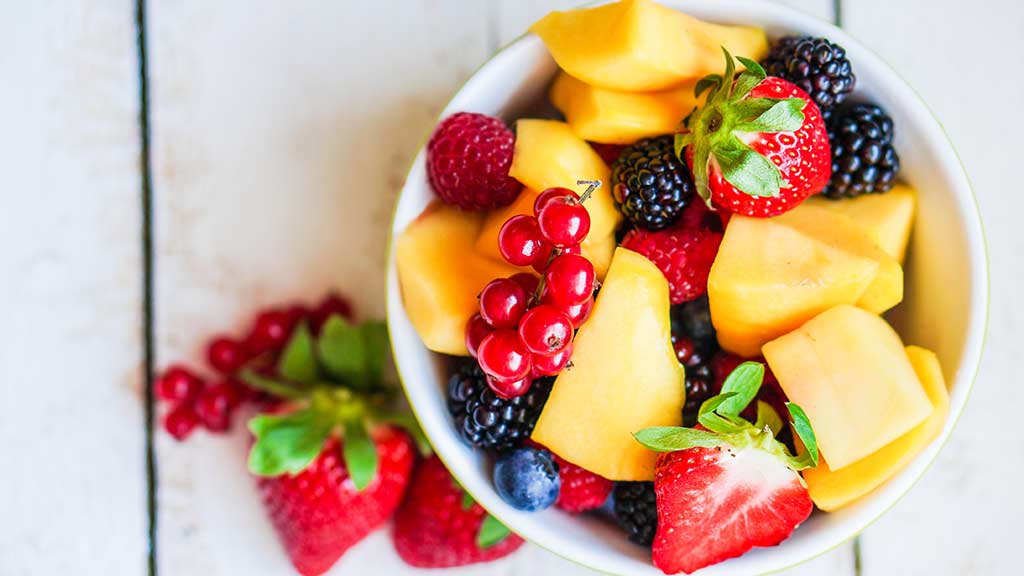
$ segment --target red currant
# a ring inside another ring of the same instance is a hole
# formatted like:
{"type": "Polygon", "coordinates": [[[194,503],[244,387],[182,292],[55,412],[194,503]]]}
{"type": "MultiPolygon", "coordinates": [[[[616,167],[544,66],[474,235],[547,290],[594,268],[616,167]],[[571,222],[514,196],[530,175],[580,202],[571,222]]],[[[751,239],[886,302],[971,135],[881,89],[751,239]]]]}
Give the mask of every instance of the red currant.
{"type": "Polygon", "coordinates": [[[480,313],[484,320],[493,327],[498,329],[515,327],[527,309],[528,296],[522,286],[514,280],[505,278],[491,281],[483,290],[480,295],[480,313]]]}
{"type": "Polygon", "coordinates": [[[580,304],[562,308],[572,321],[574,328],[578,329],[586,320],[589,316],[594,306],[594,299],[592,298],[580,304]]]}
{"type": "Polygon", "coordinates": [[[545,273],[547,296],[551,302],[560,306],[570,306],[582,303],[592,297],[596,277],[593,265],[584,257],[572,254],[565,254],[555,258],[549,266],[545,273]]]}
{"type": "Polygon", "coordinates": [[[285,345],[291,334],[294,324],[293,315],[287,311],[269,310],[259,314],[250,333],[246,339],[246,346],[252,354],[260,354],[268,351],[279,350],[285,345]]]}
{"type": "Polygon", "coordinates": [[[498,246],[503,258],[515,266],[528,266],[540,258],[542,254],[546,255],[550,248],[542,235],[536,218],[525,215],[517,215],[507,220],[498,233],[498,246]]]}
{"type": "Polygon", "coordinates": [[[584,206],[576,200],[569,197],[556,197],[548,201],[543,207],[537,217],[540,230],[544,238],[556,247],[564,247],[580,244],[586,237],[590,230],[591,222],[589,214],[584,206]]]}
{"type": "Polygon", "coordinates": [[[240,401],[235,390],[225,383],[218,383],[204,389],[195,401],[195,411],[200,422],[211,432],[220,432],[227,431],[230,427],[230,419],[231,411],[240,401]]]}
{"type": "Polygon", "coordinates": [[[552,200],[556,198],[563,198],[567,197],[577,201],[579,200],[579,196],[573,191],[567,188],[553,187],[545,190],[538,195],[533,206],[534,214],[539,215],[543,208],[552,200]]]}
{"type": "Polygon", "coordinates": [[[314,332],[318,332],[323,325],[332,316],[337,315],[349,320],[353,320],[353,312],[352,307],[348,299],[334,292],[330,292],[316,307],[312,312],[312,328],[314,332]]]}
{"type": "Polygon", "coordinates": [[[553,354],[541,356],[542,355],[534,355],[533,360],[532,374],[536,377],[551,376],[555,376],[568,365],[571,357],[573,347],[571,343],[562,350],[553,354]]]}
{"type": "Polygon", "coordinates": [[[550,355],[558,353],[571,343],[573,336],[573,326],[570,318],[560,309],[551,305],[542,304],[531,309],[524,315],[519,325],[518,331],[522,340],[531,353],[538,355],[550,355]]]}
{"type": "Polygon", "coordinates": [[[478,361],[482,370],[496,380],[504,382],[510,382],[526,378],[530,372],[532,359],[529,351],[515,330],[506,329],[495,331],[483,339],[478,348],[478,361]]]}
{"type": "Polygon", "coordinates": [[[485,321],[480,314],[475,314],[469,321],[466,328],[465,339],[466,346],[470,356],[476,358],[480,342],[495,329],[485,321]]]}
{"type": "Polygon", "coordinates": [[[241,368],[249,359],[249,355],[244,345],[237,341],[224,337],[220,337],[213,340],[209,345],[207,351],[207,357],[210,364],[214,369],[223,374],[228,375],[232,375],[238,372],[241,368]]]}
{"type": "Polygon", "coordinates": [[[188,402],[195,398],[203,384],[202,380],[185,367],[176,365],[166,370],[154,384],[154,392],[159,399],[171,402],[188,402]]]}
{"type": "Polygon", "coordinates": [[[488,385],[493,392],[498,396],[505,399],[515,398],[523,395],[528,391],[532,382],[528,377],[516,380],[506,381],[498,380],[488,376],[487,379],[488,385]]]}
{"type": "Polygon", "coordinates": [[[508,277],[522,286],[528,296],[533,294],[536,290],[539,283],[539,278],[532,274],[525,272],[521,272],[508,277]]]}
{"type": "Polygon", "coordinates": [[[179,441],[185,440],[194,430],[198,423],[198,418],[192,406],[188,403],[183,403],[176,406],[164,416],[163,425],[166,432],[179,441]]]}

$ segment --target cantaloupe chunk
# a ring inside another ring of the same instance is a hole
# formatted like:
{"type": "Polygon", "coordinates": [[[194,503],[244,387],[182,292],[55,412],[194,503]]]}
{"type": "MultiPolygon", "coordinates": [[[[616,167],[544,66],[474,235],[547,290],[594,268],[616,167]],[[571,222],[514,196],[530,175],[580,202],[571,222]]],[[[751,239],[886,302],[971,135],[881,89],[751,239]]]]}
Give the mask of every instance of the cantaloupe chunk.
{"type": "Polygon", "coordinates": [[[617,144],[630,144],[642,138],[673,133],[684,118],[704,100],[694,97],[695,82],[688,82],[678,87],[658,92],[622,92],[591,86],[561,71],[552,86],[550,93],[550,101],[565,117],[568,123],[577,135],[588,141],[617,144]]]}
{"type": "Polygon", "coordinates": [[[852,219],[818,206],[805,204],[774,218],[756,218],[734,215],[728,225],[709,277],[708,288],[710,308],[720,344],[728,350],[747,357],[758,356],[762,344],[796,328],[819,313],[839,304],[857,304],[875,313],[883,312],[901,301],[903,294],[903,272],[898,263],[879,248],[852,219]]]}
{"type": "Polygon", "coordinates": [[[472,248],[483,223],[483,214],[464,212],[435,201],[405,229],[396,241],[396,261],[405,309],[412,324],[427,347],[433,351],[456,355],[468,355],[464,339],[466,322],[478,311],[477,296],[485,285],[495,278],[506,277],[517,272],[516,268],[476,254],[472,248]]]}
{"type": "MultiPolygon", "coordinates": [[[[622,218],[612,199],[609,168],[588,143],[577,136],[565,122],[533,119],[522,119],[516,122],[516,141],[510,175],[536,193],[552,187],[561,187],[573,190],[582,195],[588,186],[576,184],[581,180],[599,180],[603,184],[584,204],[591,218],[590,232],[581,246],[584,254],[594,265],[596,271],[607,270],[611,255],[606,248],[622,218]]],[[[494,223],[489,223],[488,229],[492,229],[494,223]]],[[[525,207],[525,201],[519,208],[525,207]]]]}
{"type": "Polygon", "coordinates": [[[649,426],[680,426],[684,395],[685,372],[675,356],[671,342],[668,284],[660,270],[642,255],[618,247],[590,318],[580,329],[575,339],[572,367],[559,375],[532,434],[533,439],[567,460],[611,480],[652,480],[656,454],[636,442],[632,434],[649,426]]]}
{"type": "Polygon", "coordinates": [[[838,471],[870,455],[919,425],[934,409],[895,331],[879,316],[851,305],[840,305],[822,313],[792,332],[765,344],[762,349],[765,359],[789,399],[802,407],[807,414],[814,429],[820,451],[832,470],[838,471]]]}
{"type": "Polygon", "coordinates": [[[808,203],[826,208],[849,217],[864,229],[880,248],[902,263],[904,259],[915,212],[917,194],[915,190],[903,184],[896,184],[889,192],[878,194],[867,194],[850,199],[832,200],[816,197],[808,199],[808,203]]]}
{"type": "Polygon", "coordinates": [[[949,410],[948,394],[938,359],[933,352],[916,346],[907,346],[905,352],[933,407],[931,414],[921,423],[894,441],[866,457],[837,471],[830,470],[826,462],[821,461],[817,468],[807,469],[803,473],[810,495],[817,507],[826,511],[832,511],[842,507],[871,492],[901,470],[938,436],[945,424],[949,410]]]}
{"type": "Polygon", "coordinates": [[[530,30],[540,36],[559,66],[571,75],[591,85],[622,91],[646,91],[663,89],[713,73],[721,73],[724,68],[722,45],[733,54],[759,60],[767,53],[768,45],[765,33],[761,28],[746,26],[725,26],[704,22],[650,0],[623,0],[594,7],[551,12],[533,25],[530,30]]]}

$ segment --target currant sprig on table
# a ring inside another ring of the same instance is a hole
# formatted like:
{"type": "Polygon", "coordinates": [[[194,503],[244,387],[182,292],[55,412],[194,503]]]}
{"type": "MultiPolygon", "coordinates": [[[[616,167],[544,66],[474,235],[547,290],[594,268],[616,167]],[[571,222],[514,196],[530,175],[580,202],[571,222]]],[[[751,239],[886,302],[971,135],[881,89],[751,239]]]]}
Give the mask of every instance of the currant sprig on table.
{"type": "Polygon", "coordinates": [[[566,188],[549,188],[537,196],[532,215],[516,215],[505,222],[498,235],[499,250],[505,260],[516,266],[531,266],[540,276],[525,272],[491,281],[479,294],[480,312],[469,321],[466,331],[467,349],[487,375],[489,387],[501,397],[510,398],[526,394],[534,377],[554,376],[570,364],[574,331],[585,321],[593,307],[596,276],[592,263],[581,255],[581,245],[590,230],[590,216],[583,204],[600,185],[599,181],[580,181],[579,185],[588,185],[587,191],[581,196],[566,188]]]}

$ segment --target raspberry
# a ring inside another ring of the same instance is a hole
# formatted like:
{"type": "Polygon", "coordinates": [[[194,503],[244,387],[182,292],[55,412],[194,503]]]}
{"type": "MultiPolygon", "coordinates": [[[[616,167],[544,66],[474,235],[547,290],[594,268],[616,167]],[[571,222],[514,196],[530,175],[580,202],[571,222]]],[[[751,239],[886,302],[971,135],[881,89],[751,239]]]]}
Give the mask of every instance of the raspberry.
{"type": "Polygon", "coordinates": [[[515,135],[500,119],[476,113],[460,112],[446,119],[436,129],[427,145],[427,173],[432,187],[444,202],[472,211],[480,211],[510,204],[516,197],[521,185],[508,175],[512,160],[515,135]]]}
{"type": "Polygon", "coordinates": [[[555,505],[560,509],[570,512],[582,512],[598,508],[604,504],[613,488],[613,482],[574,464],[568,462],[558,456],[553,454],[558,465],[561,484],[559,495],[555,505]]]}
{"type": "Polygon", "coordinates": [[[638,228],[629,232],[623,240],[622,246],[646,256],[650,260],[662,271],[669,283],[672,304],[679,304],[696,299],[706,293],[708,276],[719,247],[722,235],[708,230],[696,229],[674,229],[652,232],[638,228]]]}

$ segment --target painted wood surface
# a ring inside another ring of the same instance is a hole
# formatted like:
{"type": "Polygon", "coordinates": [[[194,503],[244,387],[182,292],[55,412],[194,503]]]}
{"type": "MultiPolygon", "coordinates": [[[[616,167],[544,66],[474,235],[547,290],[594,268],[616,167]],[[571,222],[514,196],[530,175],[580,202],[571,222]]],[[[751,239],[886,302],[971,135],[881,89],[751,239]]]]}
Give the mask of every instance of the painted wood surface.
{"type": "Polygon", "coordinates": [[[0,347],[0,519],[0,574],[16,576],[66,574],[99,575],[144,573],[147,561],[145,444],[143,415],[140,200],[137,63],[133,4],[127,1],[63,3],[0,3],[0,70],[3,76],[0,105],[0,320],[4,333],[0,347]]]}

